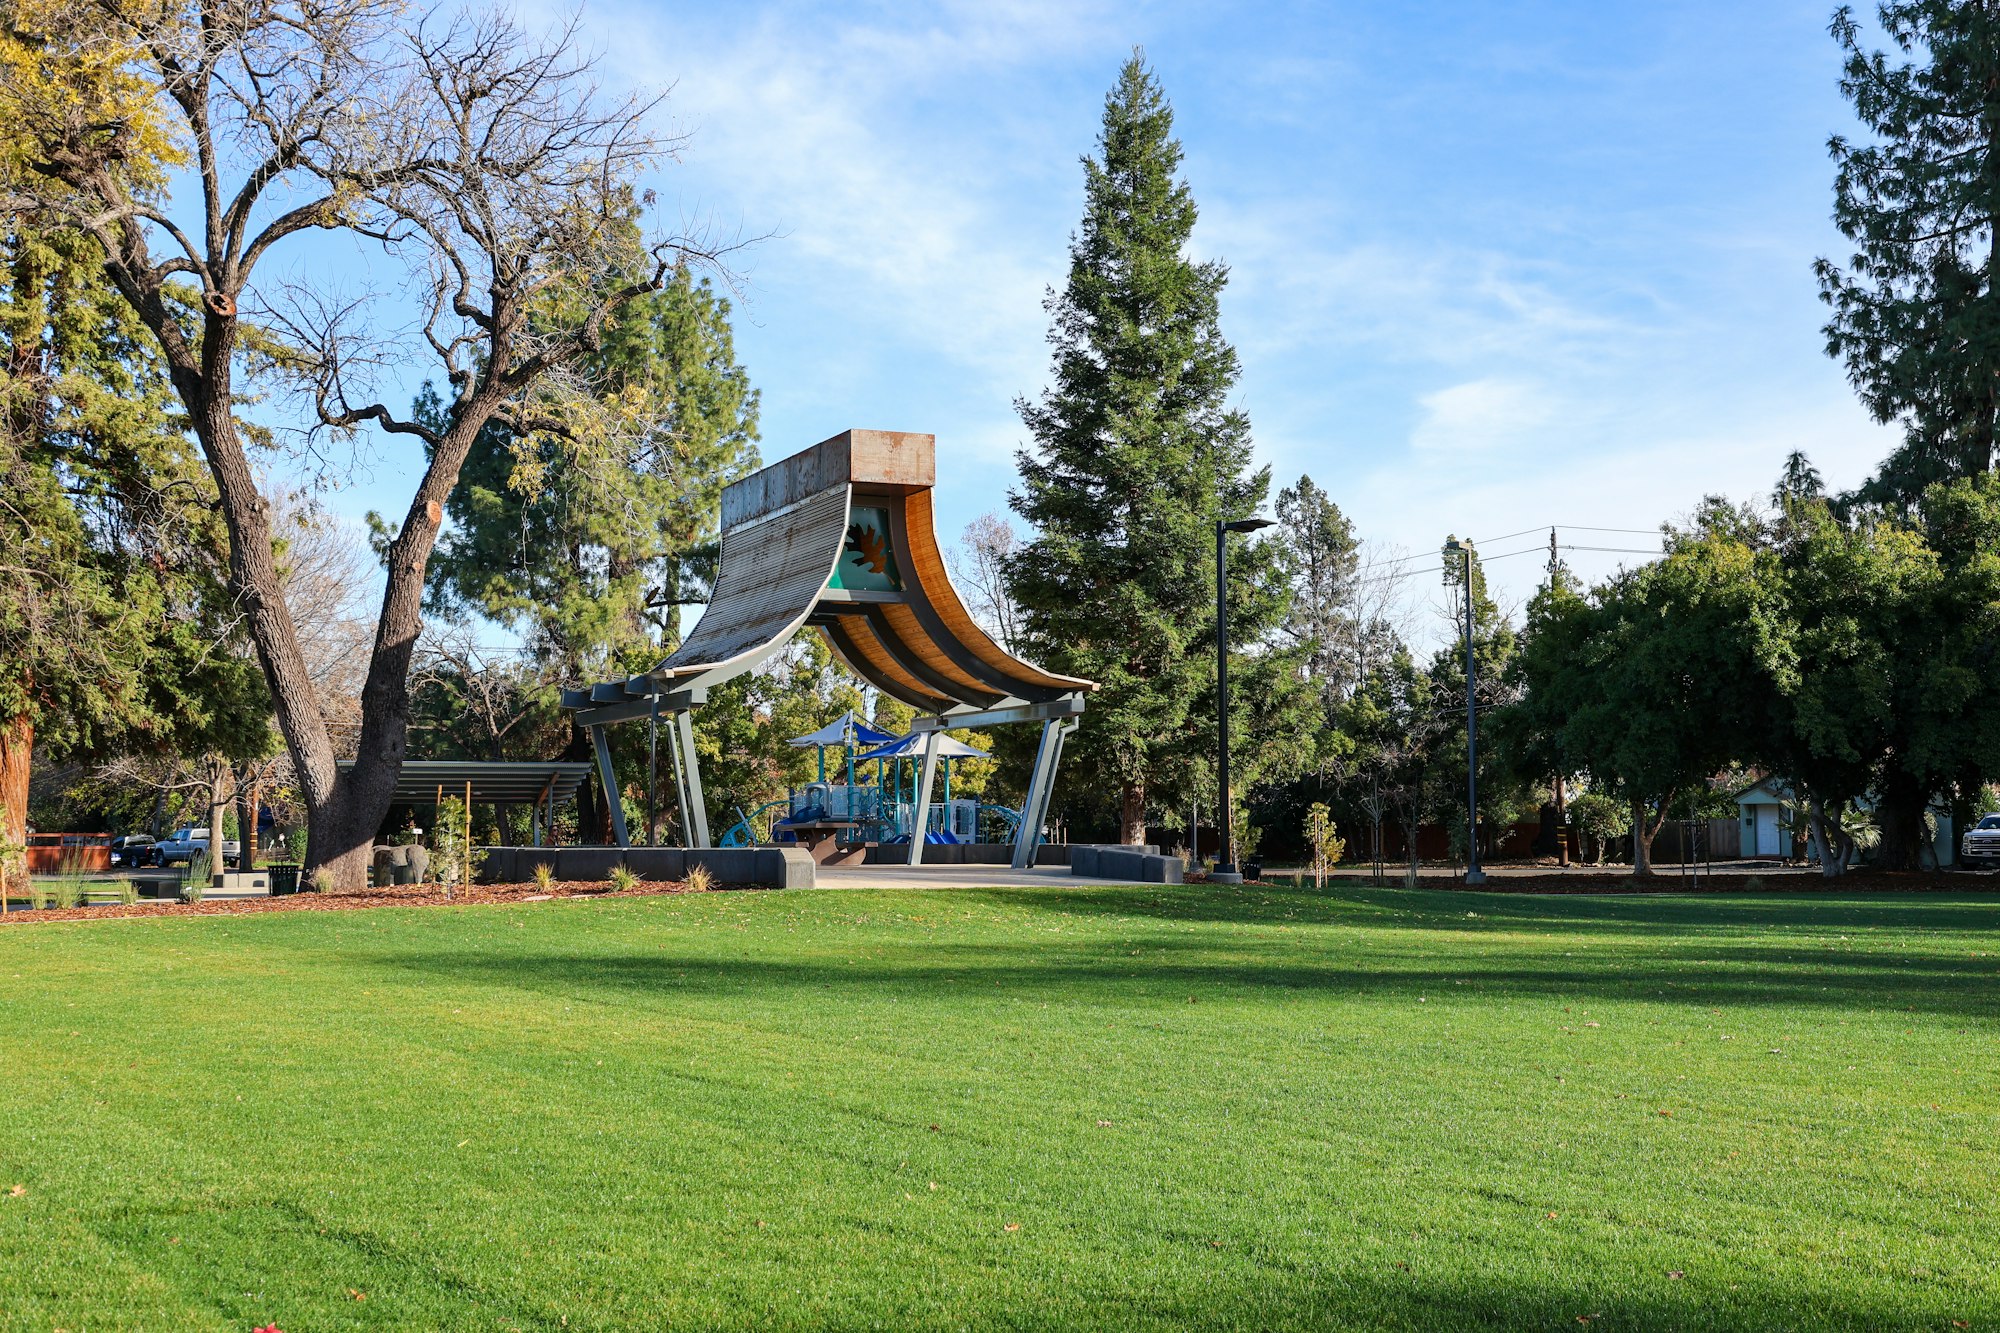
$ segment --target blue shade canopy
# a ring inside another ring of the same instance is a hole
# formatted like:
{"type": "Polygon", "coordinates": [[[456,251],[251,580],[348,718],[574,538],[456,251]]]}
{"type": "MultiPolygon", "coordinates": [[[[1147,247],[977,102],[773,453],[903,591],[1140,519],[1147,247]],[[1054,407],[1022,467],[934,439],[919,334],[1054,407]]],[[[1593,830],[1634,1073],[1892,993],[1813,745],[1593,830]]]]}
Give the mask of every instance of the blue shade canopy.
{"type": "MultiPolygon", "coordinates": [[[[914,732],[857,755],[856,761],[901,757],[922,756],[925,748],[925,733],[914,732]]],[[[972,758],[989,758],[990,754],[947,735],[939,737],[938,755],[941,759],[972,758]]]]}
{"type": "Polygon", "coordinates": [[[793,747],[809,748],[851,744],[873,746],[895,740],[892,734],[874,727],[857,717],[853,710],[848,710],[827,725],[809,734],[791,739],[788,743],[793,747]],[[852,725],[851,737],[848,729],[852,725]]]}

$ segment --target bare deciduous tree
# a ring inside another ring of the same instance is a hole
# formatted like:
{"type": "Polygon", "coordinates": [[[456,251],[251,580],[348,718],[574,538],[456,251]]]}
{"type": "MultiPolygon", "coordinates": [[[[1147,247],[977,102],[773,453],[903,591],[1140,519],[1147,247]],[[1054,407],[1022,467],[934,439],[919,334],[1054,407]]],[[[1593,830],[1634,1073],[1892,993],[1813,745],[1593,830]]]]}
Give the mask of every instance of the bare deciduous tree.
{"type": "Polygon", "coordinates": [[[628,241],[634,176],[674,148],[646,128],[650,102],[603,99],[569,28],[538,41],[505,15],[413,15],[390,0],[212,0],[140,6],[118,0],[49,0],[35,15],[47,59],[99,60],[108,46],[142,90],[138,105],[185,147],[199,198],[170,205],[130,170],[134,120],[57,99],[45,123],[24,125],[40,183],[14,205],[84,229],[103,245],[109,277],[159,343],[217,486],[230,537],[230,578],[270,688],[309,820],[311,860],[344,885],[359,885],[404,756],[410,711],[408,672],[417,641],[425,573],[449,496],[477,431],[496,418],[523,429],[561,428],[563,412],[545,412],[547,383],[571,375],[620,305],[659,286],[674,264],[714,257],[680,241],[636,253],[628,241]],[[271,517],[234,411],[253,336],[245,307],[292,345],[274,358],[310,405],[316,449],[368,427],[428,449],[428,459],[386,556],[386,579],[361,697],[356,766],[343,774],[274,549],[271,517]],[[259,266],[299,235],[322,228],[373,244],[419,302],[413,348],[377,341],[364,307],[323,282],[257,285],[259,266]],[[443,420],[429,424],[398,415],[372,396],[371,373],[415,349],[436,359],[447,387],[443,420]],[[198,307],[174,300],[171,283],[198,285],[198,307]]]}
{"type": "Polygon", "coordinates": [[[1006,574],[1009,563],[1016,558],[1022,544],[1018,533],[1003,514],[991,512],[974,519],[965,528],[957,547],[946,552],[954,580],[970,594],[972,615],[1011,653],[1017,652],[1017,609],[1007,589],[1006,574]]]}

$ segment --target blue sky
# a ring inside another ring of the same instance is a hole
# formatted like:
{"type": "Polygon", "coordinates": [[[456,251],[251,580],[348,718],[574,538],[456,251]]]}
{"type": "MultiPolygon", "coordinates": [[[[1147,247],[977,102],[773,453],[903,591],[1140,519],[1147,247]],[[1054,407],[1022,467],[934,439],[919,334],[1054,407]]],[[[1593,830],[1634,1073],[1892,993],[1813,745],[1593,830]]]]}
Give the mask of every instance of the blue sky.
{"type": "MultiPolygon", "coordinates": [[[[1103,97],[1125,53],[1141,44],[1172,101],[1201,218],[1194,249],[1232,265],[1222,324],[1244,361],[1239,397],[1278,484],[1309,471],[1383,550],[1427,551],[1450,532],[1488,538],[1555,523],[1649,530],[1717,490],[1741,498],[1767,491],[1787,451],[1804,447],[1837,487],[1858,483],[1889,445],[1822,351],[1812,258],[1845,252],[1831,225],[1827,135],[1850,128],[1824,3],[1097,3],[1093,0],[690,5],[594,0],[582,19],[612,87],[672,88],[663,119],[690,137],[680,160],[657,174],[662,223],[765,238],[738,256],[737,347],[763,397],[763,453],[770,460],[852,425],[930,431],[938,436],[943,530],[1004,505],[1023,435],[1011,403],[1046,378],[1044,288],[1060,282],[1103,97]]],[[[340,504],[400,508],[407,489],[387,456],[340,504]]],[[[1542,571],[1532,555],[1491,567],[1504,592],[1522,599],[1542,571]]],[[[1600,575],[1628,555],[1575,552],[1578,570],[1600,575]]],[[[1495,555],[1547,540],[1545,533],[1487,547],[1495,555]]],[[[1631,545],[1575,531],[1576,544],[1631,545]]]]}

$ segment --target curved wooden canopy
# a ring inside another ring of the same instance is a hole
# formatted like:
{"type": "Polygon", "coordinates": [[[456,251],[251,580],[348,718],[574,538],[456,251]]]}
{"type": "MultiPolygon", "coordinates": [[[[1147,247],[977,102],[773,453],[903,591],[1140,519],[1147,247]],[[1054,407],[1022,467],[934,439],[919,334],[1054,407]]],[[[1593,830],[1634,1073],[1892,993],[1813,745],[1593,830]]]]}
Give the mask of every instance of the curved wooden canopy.
{"type": "Polygon", "coordinates": [[[762,665],[807,624],[818,627],[840,660],[883,692],[926,712],[944,716],[1069,699],[1097,689],[1095,682],[1051,673],[1009,654],[971,616],[950,580],[935,532],[931,503],[935,471],[934,436],[852,429],[729,485],[722,497],[722,533],[714,595],[689,637],[653,671],[633,679],[565,693],[565,706],[580,709],[702,690],[762,665]]]}

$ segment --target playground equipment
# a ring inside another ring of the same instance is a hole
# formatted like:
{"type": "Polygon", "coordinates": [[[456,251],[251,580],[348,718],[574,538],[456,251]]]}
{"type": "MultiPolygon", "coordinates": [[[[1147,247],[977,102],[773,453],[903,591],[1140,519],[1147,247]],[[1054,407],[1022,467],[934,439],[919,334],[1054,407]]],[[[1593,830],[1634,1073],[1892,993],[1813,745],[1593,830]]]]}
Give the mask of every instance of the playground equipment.
{"type": "MultiPolygon", "coordinates": [[[[721,542],[713,596],[691,633],[672,654],[647,674],[563,692],[563,704],[591,734],[605,788],[614,788],[605,726],[649,717],[671,721],[666,731],[689,847],[710,846],[692,719],[711,687],[764,664],[808,624],[819,630],[837,655],[864,680],[920,710],[913,729],[922,746],[906,829],[931,828],[933,788],[945,729],[1039,722],[1042,734],[1014,841],[1013,865],[1031,865],[1064,741],[1074,730],[1095,682],[1049,673],[1010,655],[974,622],[946,574],[931,515],[936,443],[930,435],[852,429],[732,483],[723,493],[721,542]]],[[[608,802],[614,835],[621,846],[630,842],[618,802],[608,802]]],[[[920,865],[925,838],[910,839],[909,863],[920,865]]]]}
{"type": "MultiPolygon", "coordinates": [[[[907,844],[915,828],[920,762],[929,740],[921,731],[894,738],[854,717],[851,711],[819,730],[787,742],[795,747],[819,749],[817,780],[747,814],[738,809],[738,821],[723,834],[719,845],[729,847],[802,841],[812,846],[844,835],[847,843],[907,844]],[[828,780],[827,750],[842,751],[833,773],[846,772],[845,784],[828,780]],[[856,771],[874,764],[872,777],[856,771]]],[[[937,762],[942,772],[942,795],[925,816],[926,842],[932,845],[1015,839],[1021,815],[1012,808],[951,795],[951,764],[960,759],[989,757],[987,753],[947,735],[937,741],[937,762]]]]}

